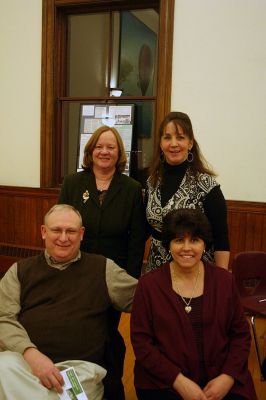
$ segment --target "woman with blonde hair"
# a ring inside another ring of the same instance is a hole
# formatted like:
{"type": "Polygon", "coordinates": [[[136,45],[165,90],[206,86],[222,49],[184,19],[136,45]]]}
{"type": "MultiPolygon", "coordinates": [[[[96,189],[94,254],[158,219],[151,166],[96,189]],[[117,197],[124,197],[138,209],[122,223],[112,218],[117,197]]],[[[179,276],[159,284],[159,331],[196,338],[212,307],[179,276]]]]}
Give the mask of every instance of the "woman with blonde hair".
{"type": "MultiPolygon", "coordinates": [[[[81,214],[85,231],[81,246],[81,250],[86,252],[100,254],[112,260],[134,277],[138,278],[141,272],[145,241],[145,217],[141,185],[132,178],[124,174],[127,159],[122,139],[115,128],[107,126],[101,126],[93,134],[85,146],[83,162],[83,171],[72,174],[65,177],[57,203],[65,203],[74,206],[81,214]]],[[[108,372],[105,381],[105,396],[110,400],[124,400],[124,392],[122,382],[123,366],[125,347],[123,340],[117,329],[120,316],[115,310],[110,314],[110,341],[107,345],[106,359],[108,372]]]]}

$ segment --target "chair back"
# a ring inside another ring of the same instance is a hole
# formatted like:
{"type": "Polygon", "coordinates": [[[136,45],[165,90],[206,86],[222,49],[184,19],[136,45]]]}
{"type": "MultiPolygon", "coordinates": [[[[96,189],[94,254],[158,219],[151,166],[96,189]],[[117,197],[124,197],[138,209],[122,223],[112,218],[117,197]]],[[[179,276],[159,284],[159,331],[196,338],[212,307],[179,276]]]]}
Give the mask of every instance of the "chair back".
{"type": "Polygon", "coordinates": [[[232,272],[235,278],[236,283],[241,297],[252,296],[261,294],[266,293],[266,252],[258,251],[247,251],[238,253],[234,258],[232,265],[232,272]]]}

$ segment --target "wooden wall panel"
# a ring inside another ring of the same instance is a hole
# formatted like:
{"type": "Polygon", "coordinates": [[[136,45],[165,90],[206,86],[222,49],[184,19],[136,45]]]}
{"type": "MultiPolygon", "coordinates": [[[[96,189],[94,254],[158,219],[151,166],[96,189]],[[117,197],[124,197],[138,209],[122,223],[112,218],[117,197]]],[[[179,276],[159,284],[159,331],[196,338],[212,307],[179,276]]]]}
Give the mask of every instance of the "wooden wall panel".
{"type": "Polygon", "coordinates": [[[45,213],[56,203],[58,195],[58,189],[48,189],[30,188],[10,187],[0,186],[0,273],[5,271],[12,263],[18,259],[36,254],[43,248],[43,243],[41,238],[40,229],[45,213]]]}
{"type": "MultiPolygon", "coordinates": [[[[28,188],[0,186],[0,273],[5,271],[13,262],[20,258],[33,255],[40,251],[43,247],[40,231],[40,226],[42,223],[44,214],[56,203],[59,191],[59,189],[50,189],[28,188]]],[[[241,251],[252,250],[266,251],[266,203],[238,201],[227,201],[228,211],[228,219],[231,249],[230,265],[235,254],[241,251]]]]}
{"type": "Polygon", "coordinates": [[[227,201],[228,213],[228,220],[231,250],[230,265],[232,264],[232,260],[235,254],[239,252],[248,250],[257,251],[266,251],[266,203],[238,201],[227,201]]]}

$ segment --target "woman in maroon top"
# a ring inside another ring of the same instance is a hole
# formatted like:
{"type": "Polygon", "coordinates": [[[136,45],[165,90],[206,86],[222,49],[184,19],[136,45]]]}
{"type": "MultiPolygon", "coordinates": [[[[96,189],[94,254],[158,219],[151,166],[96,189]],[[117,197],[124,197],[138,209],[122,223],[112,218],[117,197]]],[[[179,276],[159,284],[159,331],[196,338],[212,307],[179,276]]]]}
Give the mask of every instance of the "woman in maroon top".
{"type": "Polygon", "coordinates": [[[170,251],[172,261],[141,277],[136,291],[131,318],[131,338],[136,358],[135,369],[135,386],[139,400],[153,399],[218,400],[222,399],[233,400],[242,399],[253,400],[257,398],[248,368],[248,359],[250,348],[249,326],[245,318],[231,273],[210,263],[202,261],[202,255],[211,244],[211,230],[208,220],[199,209],[178,209],[170,212],[165,218],[163,226],[163,246],[170,251]]]}

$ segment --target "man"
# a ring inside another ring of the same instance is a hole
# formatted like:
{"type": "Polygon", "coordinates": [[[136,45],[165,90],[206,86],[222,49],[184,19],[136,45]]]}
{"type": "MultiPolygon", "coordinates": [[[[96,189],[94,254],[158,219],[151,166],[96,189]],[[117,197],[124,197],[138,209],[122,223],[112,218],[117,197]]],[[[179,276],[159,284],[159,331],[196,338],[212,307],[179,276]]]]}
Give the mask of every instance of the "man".
{"type": "Polygon", "coordinates": [[[37,256],[22,260],[12,265],[0,282],[0,364],[0,398],[11,400],[18,399],[23,400],[58,399],[57,392],[61,394],[64,383],[59,369],[74,365],[82,383],[90,399],[101,399],[103,395],[103,387],[101,381],[106,372],[100,365],[104,367],[104,352],[108,337],[107,313],[111,306],[121,311],[130,311],[137,280],[129,275],[112,261],[102,256],[80,252],[80,243],[83,237],[84,229],[79,212],[70,205],[60,204],[51,208],[46,215],[40,231],[45,242],[45,251],[37,256]]]}

